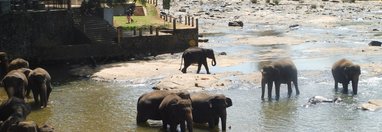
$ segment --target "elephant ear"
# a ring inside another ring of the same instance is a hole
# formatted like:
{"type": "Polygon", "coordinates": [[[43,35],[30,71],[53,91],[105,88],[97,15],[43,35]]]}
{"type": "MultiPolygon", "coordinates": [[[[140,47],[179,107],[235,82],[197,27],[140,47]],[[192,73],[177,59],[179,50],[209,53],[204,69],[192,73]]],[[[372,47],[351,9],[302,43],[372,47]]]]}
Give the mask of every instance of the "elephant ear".
{"type": "Polygon", "coordinates": [[[227,97],[226,100],[226,107],[228,107],[232,106],[232,100],[231,99],[227,97]]]}

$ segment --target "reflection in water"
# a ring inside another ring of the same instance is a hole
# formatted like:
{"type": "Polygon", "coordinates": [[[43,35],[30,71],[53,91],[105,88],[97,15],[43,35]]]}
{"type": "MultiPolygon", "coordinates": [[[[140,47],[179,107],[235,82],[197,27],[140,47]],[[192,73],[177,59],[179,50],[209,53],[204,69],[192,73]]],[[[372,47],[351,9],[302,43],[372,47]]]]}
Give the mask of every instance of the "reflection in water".
{"type": "Polygon", "coordinates": [[[290,100],[286,99],[288,100],[283,100],[276,102],[264,102],[262,103],[261,116],[261,124],[268,124],[264,126],[264,130],[267,131],[292,131],[294,130],[295,122],[295,117],[298,105],[297,105],[295,101],[290,100]]]}

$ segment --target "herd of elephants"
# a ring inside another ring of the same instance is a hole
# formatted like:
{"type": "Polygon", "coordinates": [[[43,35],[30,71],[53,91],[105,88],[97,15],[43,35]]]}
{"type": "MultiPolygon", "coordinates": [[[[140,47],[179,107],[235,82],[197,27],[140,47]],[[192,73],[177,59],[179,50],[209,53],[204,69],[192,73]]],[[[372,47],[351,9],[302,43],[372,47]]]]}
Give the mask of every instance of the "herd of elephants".
{"type": "MultiPolygon", "coordinates": [[[[140,96],[137,102],[137,112],[136,121],[138,125],[144,124],[148,120],[162,120],[162,130],[168,130],[168,125],[170,131],[177,131],[178,125],[180,125],[180,131],[193,131],[193,123],[206,123],[211,128],[216,128],[221,120],[221,130],[226,131],[227,108],[233,105],[231,99],[222,94],[214,94],[202,92],[196,93],[180,92],[176,92],[164,90],[156,90],[146,93],[140,96]]],[[[0,106],[0,131],[27,130],[18,125],[20,122],[25,121],[27,116],[31,111],[31,106],[25,102],[24,98],[30,98],[30,91],[32,90],[35,105],[39,108],[45,108],[48,103],[50,92],[52,91],[51,78],[48,72],[42,68],[29,69],[29,62],[21,58],[9,59],[6,52],[0,52],[0,76],[2,79],[1,84],[4,88],[8,96],[8,100],[4,101],[0,106]]],[[[287,84],[288,90],[288,98],[292,93],[292,82],[294,84],[296,95],[300,94],[298,87],[298,72],[293,62],[288,59],[280,59],[262,67],[261,73],[262,75],[261,86],[262,90],[261,99],[264,99],[265,87],[268,86],[268,99],[272,100],[272,85],[275,84],[275,99],[279,101],[280,93],[280,84],[287,84]]],[[[361,73],[360,66],[353,63],[346,59],[341,59],[334,63],[331,70],[335,83],[335,89],[338,90],[338,83],[342,83],[343,87],[342,93],[348,94],[348,84],[352,81],[352,93],[357,94],[358,81],[361,73]]],[[[204,48],[192,47],[184,51],[182,57],[182,62],[184,59],[184,67],[180,69],[183,73],[187,73],[187,69],[191,64],[198,63],[198,68],[197,73],[199,73],[203,64],[208,75],[210,74],[207,63],[207,58],[212,59],[212,66],[216,65],[215,55],[213,50],[204,48]]],[[[325,102],[329,100],[312,100],[312,103],[325,102]]],[[[36,131],[44,131],[42,128],[36,131]]]]}

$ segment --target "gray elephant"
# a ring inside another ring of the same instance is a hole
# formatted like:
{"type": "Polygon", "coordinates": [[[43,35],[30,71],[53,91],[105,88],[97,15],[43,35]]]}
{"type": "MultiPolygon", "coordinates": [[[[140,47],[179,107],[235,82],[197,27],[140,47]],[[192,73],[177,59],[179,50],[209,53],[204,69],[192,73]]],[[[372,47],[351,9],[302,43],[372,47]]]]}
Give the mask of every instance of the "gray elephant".
{"type": "Polygon", "coordinates": [[[28,86],[27,97],[28,95],[30,90],[32,90],[34,99],[36,104],[40,104],[41,107],[46,107],[49,99],[50,94],[52,90],[51,81],[51,77],[47,71],[45,69],[41,68],[35,68],[29,75],[28,80],[29,84],[28,86]]]}
{"type": "Polygon", "coordinates": [[[13,60],[9,63],[8,67],[8,71],[20,69],[18,68],[29,68],[29,62],[21,58],[17,58],[13,60]]]}
{"type": "Polygon", "coordinates": [[[29,115],[31,111],[31,107],[30,106],[26,104],[24,100],[16,97],[13,97],[4,102],[0,105],[0,121],[4,121],[3,122],[0,126],[0,130],[1,132],[6,131],[8,131],[11,126],[16,125],[20,122],[26,120],[27,115],[29,115]]]}
{"type": "MultiPolygon", "coordinates": [[[[169,91],[160,90],[157,90],[147,93],[144,94],[139,97],[137,104],[137,113],[136,120],[137,124],[143,123],[147,121],[148,119],[157,120],[162,120],[161,113],[160,115],[159,107],[163,99],[167,96],[173,93],[169,91]]],[[[180,93],[175,93],[179,96],[184,99],[190,98],[190,96],[188,93],[178,92],[180,93]]]]}
{"type": "Polygon", "coordinates": [[[216,65],[216,61],[215,57],[214,52],[212,49],[208,49],[196,47],[186,49],[183,53],[181,62],[181,66],[180,68],[183,73],[186,73],[189,66],[194,63],[198,63],[198,68],[197,73],[199,73],[201,69],[201,65],[203,64],[206,70],[207,74],[210,74],[208,67],[207,60],[207,58],[213,59],[211,63],[213,67],[214,66],[216,65]],[[184,66],[182,70],[182,62],[184,58],[184,66]]]}
{"type": "Polygon", "coordinates": [[[192,104],[190,99],[183,99],[177,95],[175,94],[170,94],[165,97],[162,101],[159,107],[159,110],[161,114],[163,124],[162,125],[164,130],[167,130],[167,125],[170,125],[170,131],[172,132],[176,132],[177,126],[179,123],[181,127],[181,131],[184,132],[186,131],[186,127],[185,122],[187,122],[187,127],[189,131],[190,132],[194,131],[193,130],[193,125],[192,108],[192,104]]]}
{"type": "Polygon", "coordinates": [[[343,87],[343,93],[348,93],[348,85],[351,80],[352,82],[352,84],[353,94],[357,94],[358,89],[358,85],[359,77],[361,73],[361,69],[359,65],[354,64],[350,61],[346,59],[342,59],[338,61],[332,66],[332,74],[335,81],[335,89],[337,92],[338,88],[338,83],[342,83],[343,87]]]}
{"type": "Polygon", "coordinates": [[[208,123],[209,127],[212,128],[218,126],[219,122],[219,118],[221,119],[221,123],[222,129],[224,132],[226,129],[227,112],[226,109],[231,106],[232,106],[232,100],[229,98],[221,94],[211,95],[213,94],[201,93],[196,93],[191,95],[192,105],[193,110],[192,111],[193,117],[193,121],[196,123],[208,123]]]}
{"type": "Polygon", "coordinates": [[[264,99],[265,85],[268,85],[268,98],[270,101],[272,96],[271,96],[273,81],[275,85],[276,100],[278,100],[280,95],[280,85],[283,83],[288,85],[288,97],[290,97],[292,92],[291,83],[292,81],[295,87],[296,93],[297,96],[300,93],[298,88],[297,79],[297,70],[294,64],[291,60],[285,59],[284,59],[282,60],[275,61],[270,64],[263,67],[261,71],[262,75],[261,85],[262,89],[262,92],[261,99],[264,99]]]}
{"type": "Polygon", "coordinates": [[[25,97],[25,92],[27,88],[28,84],[28,80],[24,73],[18,70],[13,70],[9,72],[8,72],[4,78],[3,78],[2,82],[4,86],[6,92],[8,96],[8,98],[17,97],[21,99],[24,99],[25,97]]]}

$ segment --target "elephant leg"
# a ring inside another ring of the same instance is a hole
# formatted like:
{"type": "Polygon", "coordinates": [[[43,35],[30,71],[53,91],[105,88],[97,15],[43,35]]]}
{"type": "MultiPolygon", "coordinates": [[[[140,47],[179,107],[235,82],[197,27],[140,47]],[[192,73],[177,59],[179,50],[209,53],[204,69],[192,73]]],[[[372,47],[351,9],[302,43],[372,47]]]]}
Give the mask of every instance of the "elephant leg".
{"type": "Polygon", "coordinates": [[[170,126],[170,131],[173,132],[177,132],[177,124],[173,123],[171,123],[170,126]]]}
{"type": "Polygon", "coordinates": [[[288,91],[288,98],[290,98],[292,93],[291,82],[289,82],[287,83],[288,91]]]}
{"type": "Polygon", "coordinates": [[[353,79],[352,84],[353,94],[356,95],[357,94],[358,84],[358,80],[354,81],[353,79]]]}
{"type": "Polygon", "coordinates": [[[184,68],[182,70],[183,73],[186,73],[187,72],[187,68],[191,65],[191,63],[185,62],[184,64],[184,68]]]}
{"type": "Polygon", "coordinates": [[[262,90],[261,99],[264,100],[265,86],[265,80],[262,80],[261,82],[261,86],[262,90]]]}
{"type": "Polygon", "coordinates": [[[296,95],[299,95],[300,93],[298,86],[298,83],[297,78],[293,80],[293,83],[295,87],[296,93],[296,95]]]}
{"type": "Polygon", "coordinates": [[[272,96],[272,88],[273,84],[272,83],[274,82],[270,81],[269,81],[267,85],[268,85],[268,100],[271,100],[272,98],[271,94],[272,96]]]}
{"type": "Polygon", "coordinates": [[[275,82],[275,90],[276,98],[274,99],[278,100],[280,96],[280,87],[281,83],[279,82],[275,82]]]}
{"type": "Polygon", "coordinates": [[[39,101],[40,103],[39,98],[39,92],[35,90],[31,92],[33,92],[33,97],[36,104],[40,104],[39,101]]]}
{"type": "Polygon", "coordinates": [[[165,131],[167,131],[167,126],[168,122],[164,120],[162,120],[162,129],[165,131]]]}
{"type": "Polygon", "coordinates": [[[214,124],[215,122],[214,126],[218,126],[219,124],[219,117],[216,117],[214,120],[214,124]]]}
{"type": "Polygon", "coordinates": [[[214,119],[210,119],[208,123],[210,129],[214,128],[214,123],[215,125],[214,119]]]}
{"type": "Polygon", "coordinates": [[[47,82],[47,102],[49,100],[50,92],[51,94],[52,88],[50,81],[48,84],[47,82]]]}
{"type": "Polygon", "coordinates": [[[348,93],[348,83],[344,82],[346,83],[342,83],[343,87],[343,93],[346,94],[348,93]]]}
{"type": "Polygon", "coordinates": [[[183,120],[180,124],[181,132],[185,132],[186,130],[185,120],[184,122],[183,120]]]}
{"type": "Polygon", "coordinates": [[[207,74],[210,74],[208,66],[206,59],[203,63],[204,66],[206,70],[207,74]]]}
{"type": "Polygon", "coordinates": [[[198,62],[198,66],[197,73],[199,73],[201,69],[201,65],[203,64],[199,63],[198,62]]]}
{"type": "Polygon", "coordinates": [[[138,109],[136,120],[137,124],[139,124],[147,121],[147,118],[144,117],[141,112],[140,113],[138,109]]]}
{"type": "Polygon", "coordinates": [[[335,81],[335,87],[334,85],[335,88],[336,93],[338,90],[338,81],[335,81]]]}

